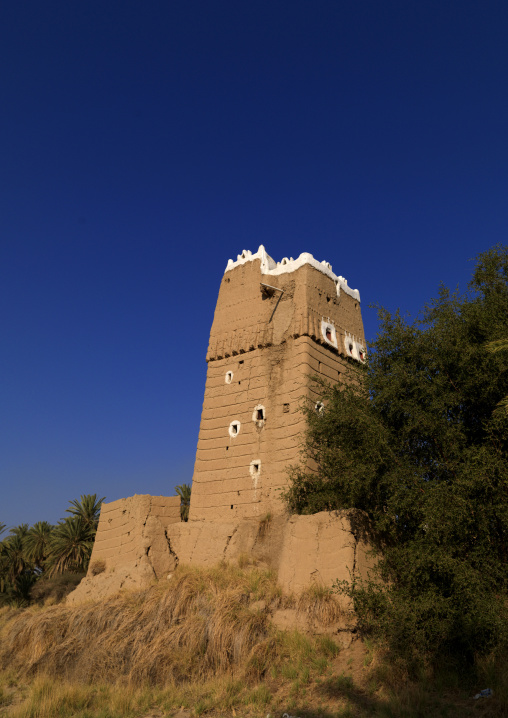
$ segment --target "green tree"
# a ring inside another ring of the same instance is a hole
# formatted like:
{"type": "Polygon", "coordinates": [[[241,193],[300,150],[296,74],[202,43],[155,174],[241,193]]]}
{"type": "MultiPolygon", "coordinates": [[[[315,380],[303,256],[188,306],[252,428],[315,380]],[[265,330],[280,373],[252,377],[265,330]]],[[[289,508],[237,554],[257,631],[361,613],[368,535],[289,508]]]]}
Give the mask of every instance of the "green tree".
{"type": "Polygon", "coordinates": [[[66,571],[77,572],[86,572],[92,551],[95,534],[95,530],[84,522],[81,518],[74,516],[65,519],[59,522],[52,532],[49,539],[50,554],[47,562],[49,576],[66,571]]]}
{"type": "Polygon", "coordinates": [[[15,536],[23,540],[24,540],[28,532],[29,528],[29,524],[24,523],[11,528],[9,534],[11,536],[15,536]]]}
{"type": "Polygon", "coordinates": [[[181,500],[180,507],[180,511],[181,521],[187,522],[188,520],[190,506],[191,492],[191,486],[187,484],[183,484],[175,487],[175,491],[181,500]]]}
{"type": "Polygon", "coordinates": [[[96,493],[92,495],[81,495],[80,500],[74,500],[70,502],[70,507],[66,511],[81,520],[84,526],[95,532],[97,528],[99,519],[102,502],[104,501],[105,497],[98,499],[96,493]]]}
{"type": "Polygon", "coordinates": [[[317,471],[293,468],[286,498],[292,512],[307,513],[331,509],[356,508],[365,512],[376,535],[381,538],[377,582],[356,582],[347,589],[353,598],[363,628],[385,636],[392,649],[407,655],[416,652],[434,655],[445,652],[471,658],[477,653],[508,644],[508,571],[508,415],[492,410],[508,392],[508,358],[504,352],[488,353],[485,344],[508,336],[508,248],[499,246],[480,256],[466,295],[460,295],[441,287],[438,297],[425,307],[420,318],[413,322],[380,309],[380,330],[366,367],[352,367],[350,386],[323,387],[326,411],[318,415],[309,409],[306,456],[316,461],[317,471]]]}
{"type": "Polygon", "coordinates": [[[3,546],[6,565],[6,573],[8,578],[13,581],[27,569],[29,568],[25,553],[25,548],[22,536],[18,533],[14,533],[3,542],[3,546]]]}
{"type": "MultiPolygon", "coordinates": [[[[491,353],[495,353],[501,351],[508,351],[508,338],[503,338],[498,340],[492,341],[487,344],[487,348],[491,353]]],[[[508,414],[508,394],[498,403],[497,408],[506,411],[508,414]]]]}
{"type": "Polygon", "coordinates": [[[45,521],[40,521],[33,525],[26,534],[24,541],[25,556],[31,563],[39,569],[43,569],[45,563],[50,553],[50,539],[53,529],[52,525],[45,521]]]}

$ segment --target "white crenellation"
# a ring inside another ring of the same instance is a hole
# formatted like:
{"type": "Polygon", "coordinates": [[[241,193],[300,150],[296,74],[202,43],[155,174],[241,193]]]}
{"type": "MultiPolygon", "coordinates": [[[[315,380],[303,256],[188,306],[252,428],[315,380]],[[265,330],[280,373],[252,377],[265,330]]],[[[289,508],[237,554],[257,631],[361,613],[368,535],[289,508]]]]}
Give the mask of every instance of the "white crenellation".
{"type": "Polygon", "coordinates": [[[266,275],[275,276],[286,273],[293,272],[305,264],[309,264],[319,271],[330,277],[334,281],[337,291],[337,296],[339,296],[341,290],[356,299],[360,303],[360,295],[359,290],[350,288],[346,279],[333,273],[331,264],[325,261],[319,262],[309,253],[303,253],[296,259],[284,257],[281,262],[275,262],[267,253],[263,245],[261,245],[255,254],[248,250],[243,250],[241,254],[237,256],[237,261],[229,259],[225,272],[250,261],[258,259],[261,261],[261,273],[266,275]]]}

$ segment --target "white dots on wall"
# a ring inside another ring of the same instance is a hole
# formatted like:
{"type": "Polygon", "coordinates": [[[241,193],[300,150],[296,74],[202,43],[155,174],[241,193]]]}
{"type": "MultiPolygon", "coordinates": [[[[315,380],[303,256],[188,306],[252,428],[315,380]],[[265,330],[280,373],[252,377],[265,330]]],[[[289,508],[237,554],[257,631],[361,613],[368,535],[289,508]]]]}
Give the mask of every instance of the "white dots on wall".
{"type": "Polygon", "coordinates": [[[238,420],[234,420],[230,423],[229,428],[229,434],[231,438],[235,438],[239,434],[241,426],[241,424],[238,420]]]}

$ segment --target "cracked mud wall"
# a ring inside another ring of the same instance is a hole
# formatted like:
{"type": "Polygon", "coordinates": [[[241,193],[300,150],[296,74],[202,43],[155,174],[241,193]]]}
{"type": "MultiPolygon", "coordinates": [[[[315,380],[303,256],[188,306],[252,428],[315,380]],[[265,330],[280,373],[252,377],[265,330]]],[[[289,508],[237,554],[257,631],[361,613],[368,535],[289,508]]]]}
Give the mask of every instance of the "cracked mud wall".
{"type": "Polygon", "coordinates": [[[177,559],[171,548],[170,541],[167,537],[167,527],[180,522],[180,497],[170,497],[142,495],[135,496],[102,505],[97,533],[87,575],[67,599],[69,603],[76,603],[89,598],[94,599],[102,595],[110,595],[124,588],[135,588],[148,585],[151,581],[164,577],[176,567],[177,559]]]}
{"type": "Polygon", "coordinates": [[[337,580],[350,580],[352,575],[366,577],[374,565],[365,516],[361,511],[350,510],[325,512],[307,516],[276,515],[266,522],[251,518],[232,522],[192,522],[176,524],[168,528],[172,547],[182,564],[210,567],[224,561],[233,563],[247,560],[276,571],[279,584],[285,593],[299,594],[313,584],[330,587],[337,580]]]}
{"type": "MultiPolygon", "coordinates": [[[[309,516],[278,515],[264,521],[250,518],[227,522],[174,522],[165,524],[155,513],[150,513],[150,498],[165,499],[160,497],[137,496],[117,502],[115,507],[104,515],[104,522],[108,522],[111,515],[142,519],[142,528],[136,540],[137,549],[126,553],[107,554],[98,544],[93,553],[89,573],[67,600],[70,604],[112,595],[122,589],[147,587],[155,578],[165,582],[178,564],[200,567],[212,567],[223,561],[236,564],[251,563],[275,571],[283,593],[297,595],[313,584],[329,587],[337,580],[350,580],[351,576],[366,576],[373,565],[364,514],[356,510],[324,512],[309,516]],[[93,576],[93,563],[106,557],[106,571],[93,576]]],[[[348,601],[344,599],[344,607],[349,609],[348,601]]]]}

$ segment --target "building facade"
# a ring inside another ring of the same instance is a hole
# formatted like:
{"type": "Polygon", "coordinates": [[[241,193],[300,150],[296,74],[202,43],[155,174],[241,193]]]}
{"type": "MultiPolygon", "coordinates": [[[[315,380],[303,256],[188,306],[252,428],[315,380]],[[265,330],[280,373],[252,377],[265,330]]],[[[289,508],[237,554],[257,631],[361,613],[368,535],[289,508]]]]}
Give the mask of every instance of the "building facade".
{"type": "Polygon", "coordinates": [[[317,261],[308,253],[276,263],[261,246],[255,254],[245,250],[235,261],[229,260],[221,284],[211,332],[207,357],[208,369],[193,479],[190,521],[226,521],[281,513],[284,509],[280,495],[287,483],[287,467],[299,462],[306,421],[301,410],[303,402],[316,402],[317,396],[312,377],[316,375],[334,384],[344,376],[348,361],[365,361],[365,345],[358,290],[352,290],[343,277],[335,275],[329,263],[317,261]]]}

